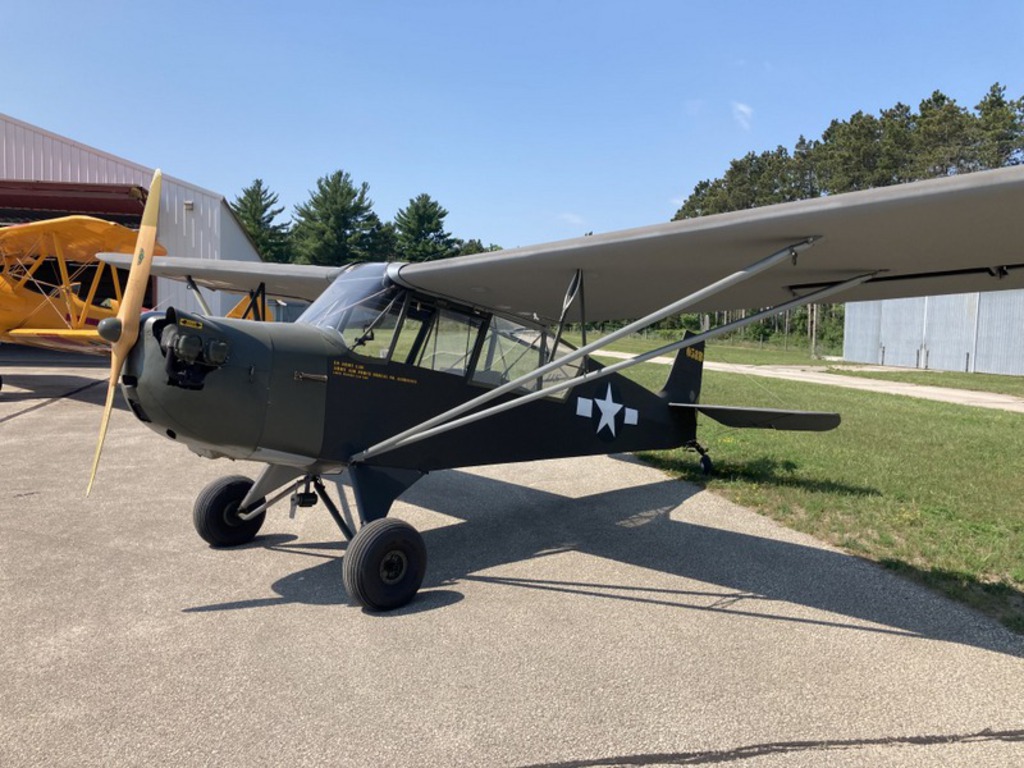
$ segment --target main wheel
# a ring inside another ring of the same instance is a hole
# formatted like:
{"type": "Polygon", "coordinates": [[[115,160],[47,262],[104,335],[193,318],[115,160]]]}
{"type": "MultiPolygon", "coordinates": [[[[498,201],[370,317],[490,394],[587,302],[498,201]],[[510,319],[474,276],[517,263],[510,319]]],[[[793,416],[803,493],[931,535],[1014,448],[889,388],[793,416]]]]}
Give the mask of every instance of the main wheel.
{"type": "Polygon", "coordinates": [[[702,473],[706,476],[710,476],[714,471],[713,463],[710,457],[706,453],[701,455],[700,460],[700,465],[702,473]]]}
{"type": "MultiPolygon", "coordinates": [[[[196,530],[202,539],[214,546],[223,547],[235,546],[250,542],[255,538],[265,518],[265,511],[248,520],[239,517],[239,505],[252,487],[253,481],[245,476],[226,476],[212,482],[204,488],[197,498],[193,510],[193,522],[196,530]]],[[[260,499],[258,503],[262,504],[264,500],[260,499]]]]}
{"type": "Polygon", "coordinates": [[[412,526],[400,520],[383,518],[371,522],[362,527],[349,544],[343,559],[343,582],[349,597],[370,611],[385,611],[400,607],[412,600],[423,581],[427,564],[426,549],[422,537],[412,526]]]}

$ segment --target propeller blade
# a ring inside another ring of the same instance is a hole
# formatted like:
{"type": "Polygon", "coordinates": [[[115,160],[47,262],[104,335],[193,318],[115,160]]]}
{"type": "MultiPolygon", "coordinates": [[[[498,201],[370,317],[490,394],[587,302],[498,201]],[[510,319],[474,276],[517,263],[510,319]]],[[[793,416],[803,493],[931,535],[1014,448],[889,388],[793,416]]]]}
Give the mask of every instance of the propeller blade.
{"type": "Polygon", "coordinates": [[[115,322],[109,324],[100,334],[112,342],[111,355],[111,366],[106,399],[94,458],[86,493],[86,497],[90,493],[94,483],[109,423],[115,390],[126,358],[138,337],[140,317],[146,288],[150,277],[151,265],[156,243],[162,175],[160,170],[156,170],[151,183],[134,252],[134,257],[115,322]]]}

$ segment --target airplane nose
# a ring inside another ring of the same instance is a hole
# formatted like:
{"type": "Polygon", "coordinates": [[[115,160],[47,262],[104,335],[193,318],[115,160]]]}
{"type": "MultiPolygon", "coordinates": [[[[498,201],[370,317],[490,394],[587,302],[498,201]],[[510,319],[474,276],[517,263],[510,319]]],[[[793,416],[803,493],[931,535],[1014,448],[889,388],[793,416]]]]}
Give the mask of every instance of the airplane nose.
{"type": "Polygon", "coordinates": [[[127,362],[121,386],[136,417],[161,434],[186,444],[200,455],[240,459],[257,458],[302,462],[307,456],[312,462],[319,455],[323,437],[329,359],[338,351],[318,328],[300,324],[259,322],[200,316],[169,310],[166,315],[154,315],[144,321],[142,333],[127,362]]]}
{"type": "Polygon", "coordinates": [[[203,455],[222,455],[238,458],[250,455],[258,446],[267,408],[273,348],[256,323],[247,323],[240,327],[225,321],[190,315],[170,309],[165,315],[152,315],[144,320],[142,332],[128,359],[122,380],[122,388],[134,415],[155,431],[185,443],[203,455]]]}

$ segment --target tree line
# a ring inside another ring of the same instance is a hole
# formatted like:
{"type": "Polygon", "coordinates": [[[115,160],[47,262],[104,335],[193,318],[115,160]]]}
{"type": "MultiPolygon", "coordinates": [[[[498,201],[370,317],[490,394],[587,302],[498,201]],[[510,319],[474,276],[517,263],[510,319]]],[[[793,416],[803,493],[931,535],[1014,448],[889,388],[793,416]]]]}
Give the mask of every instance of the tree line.
{"type": "Polygon", "coordinates": [[[480,239],[460,240],[444,229],[448,211],[424,192],[409,200],[408,205],[398,211],[393,221],[385,222],[374,212],[368,182],[357,184],[347,172],[339,170],[318,179],[307,201],[296,206],[291,221],[277,221],[285,209],[278,204],[279,198],[258,177],[229,204],[243,225],[259,254],[265,261],[334,266],[363,261],[427,261],[500,249],[495,245],[484,246],[480,239]]]}
{"type": "MultiPolygon", "coordinates": [[[[817,140],[799,137],[791,151],[782,146],[759,153],[751,152],[732,162],[720,178],[700,181],[672,219],[678,220],[988,169],[1024,164],[1024,98],[1007,99],[1005,87],[996,82],[971,111],[938,90],[920,103],[916,111],[900,102],[876,115],[858,111],[845,120],[834,119],[817,140]]],[[[766,341],[789,330],[810,335],[811,344],[820,339],[829,350],[841,349],[844,314],[841,303],[797,310],[784,317],[765,320],[744,330],[745,337],[766,341]]],[[[692,315],[677,322],[690,326],[700,326],[702,319],[692,315]]]]}
{"type": "MultiPolygon", "coordinates": [[[[677,220],[1024,163],[1024,98],[1008,99],[1005,87],[995,82],[972,111],[939,91],[921,101],[916,110],[901,102],[874,115],[859,111],[844,120],[834,119],[817,140],[800,136],[791,150],[783,146],[732,160],[722,177],[700,181],[672,219],[677,220]]],[[[501,249],[480,239],[460,240],[444,229],[448,211],[426,193],[414,197],[387,223],[374,212],[367,182],[357,184],[347,172],[339,170],[318,180],[307,201],[295,207],[290,221],[277,221],[284,211],[276,195],[258,178],[230,204],[264,260],[335,266],[356,261],[426,261],[501,249]]],[[[841,349],[844,315],[842,303],[802,309],[760,322],[741,331],[743,337],[764,341],[806,333],[813,347],[819,339],[829,351],[841,349]]],[[[664,330],[707,327],[710,317],[686,315],[663,322],[664,330]]],[[[728,320],[731,316],[718,316],[715,323],[728,320]]]]}

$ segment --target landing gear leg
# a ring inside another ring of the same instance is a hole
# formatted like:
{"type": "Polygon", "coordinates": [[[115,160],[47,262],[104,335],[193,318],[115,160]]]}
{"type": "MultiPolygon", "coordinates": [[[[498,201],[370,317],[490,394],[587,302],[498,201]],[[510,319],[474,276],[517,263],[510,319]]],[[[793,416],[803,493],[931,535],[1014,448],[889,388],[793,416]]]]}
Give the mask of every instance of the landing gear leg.
{"type": "Polygon", "coordinates": [[[242,476],[229,476],[210,483],[198,496],[193,511],[193,521],[199,536],[215,547],[235,546],[253,541],[265,518],[266,508],[291,494],[292,508],[313,506],[320,499],[349,543],[343,559],[343,583],[351,599],[369,611],[386,611],[402,607],[414,598],[423,581],[427,564],[426,546],[422,537],[410,524],[386,516],[394,500],[423,474],[415,471],[371,468],[354,470],[350,469],[360,526],[355,533],[327,492],[321,476],[312,474],[299,478],[268,501],[263,493],[269,493],[288,473],[269,476],[265,474],[257,482],[242,476]],[[257,499],[247,499],[251,491],[262,496],[257,499]]]}
{"type": "Polygon", "coordinates": [[[404,606],[414,598],[423,581],[427,563],[426,547],[421,535],[409,523],[385,517],[394,498],[414,481],[411,474],[404,483],[394,483],[393,476],[387,489],[376,488],[372,482],[380,476],[349,472],[355,488],[356,506],[361,526],[354,534],[326,490],[320,476],[306,478],[349,543],[343,559],[343,583],[350,598],[365,609],[372,611],[388,611],[404,606]]]}

